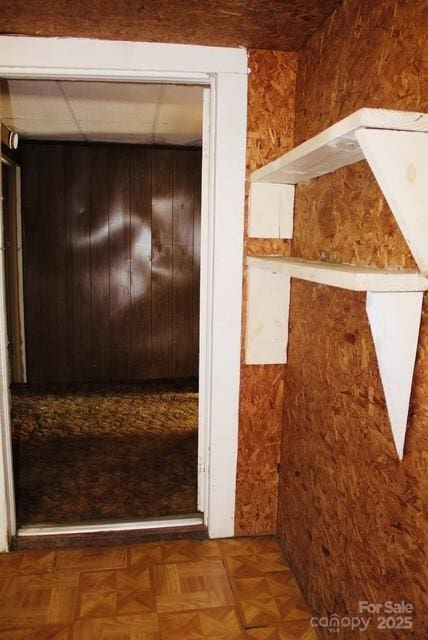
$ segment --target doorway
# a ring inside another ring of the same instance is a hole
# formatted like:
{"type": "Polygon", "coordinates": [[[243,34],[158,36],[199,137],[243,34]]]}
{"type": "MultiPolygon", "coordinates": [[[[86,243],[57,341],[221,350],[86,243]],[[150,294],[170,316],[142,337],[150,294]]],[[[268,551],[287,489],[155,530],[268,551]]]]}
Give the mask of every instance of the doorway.
{"type": "MultiPolygon", "coordinates": [[[[123,83],[8,80],[2,85],[2,110],[5,125],[20,135],[19,157],[22,180],[23,288],[25,326],[25,384],[11,376],[11,422],[17,522],[21,534],[38,527],[157,520],[167,517],[200,517],[197,498],[200,246],[202,109],[203,87],[123,83]]],[[[13,296],[7,295],[9,337],[14,327],[13,296]]],[[[6,283],[13,282],[12,260],[6,260],[6,283]]],[[[4,194],[7,213],[10,209],[6,180],[4,194]]]]}
{"type": "MultiPolygon", "coordinates": [[[[245,170],[247,66],[246,51],[211,47],[92,41],[88,40],[28,38],[2,36],[0,40],[0,77],[83,79],[159,82],[199,83],[211,88],[210,98],[206,108],[209,115],[209,129],[204,135],[203,154],[205,160],[202,183],[201,270],[201,318],[199,404],[201,431],[197,473],[204,479],[198,483],[198,491],[210,537],[225,537],[233,535],[234,523],[240,356],[244,182],[245,170]]],[[[8,549],[8,539],[14,530],[7,395],[3,384],[0,397],[3,420],[0,481],[1,549],[8,549]]],[[[5,372],[5,333],[3,329],[0,333],[0,371],[5,372]]]]}

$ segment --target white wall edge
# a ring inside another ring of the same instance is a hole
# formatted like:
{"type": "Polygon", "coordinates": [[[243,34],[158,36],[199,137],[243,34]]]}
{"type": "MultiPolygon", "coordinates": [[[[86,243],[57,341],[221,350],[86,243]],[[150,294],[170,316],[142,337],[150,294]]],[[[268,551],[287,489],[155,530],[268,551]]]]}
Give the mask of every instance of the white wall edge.
{"type": "Polygon", "coordinates": [[[211,392],[209,450],[208,525],[210,537],[229,537],[234,535],[239,408],[240,369],[241,363],[241,322],[242,298],[246,139],[247,131],[247,75],[217,74],[213,94],[214,98],[211,137],[214,155],[210,176],[214,215],[211,243],[213,270],[211,301],[211,343],[208,347],[208,356],[210,360],[211,392]]]}

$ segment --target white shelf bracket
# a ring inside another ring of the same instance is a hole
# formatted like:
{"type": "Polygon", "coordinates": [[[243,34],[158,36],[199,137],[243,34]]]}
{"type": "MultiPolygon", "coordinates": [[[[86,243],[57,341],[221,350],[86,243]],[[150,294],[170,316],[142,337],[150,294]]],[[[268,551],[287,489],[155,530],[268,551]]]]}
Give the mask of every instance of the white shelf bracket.
{"type": "Polygon", "coordinates": [[[423,292],[409,292],[367,293],[366,308],[374,343],[389,417],[396,449],[399,459],[403,457],[414,368],[420,328],[423,292]]]}
{"type": "Polygon", "coordinates": [[[263,183],[253,182],[250,184],[249,207],[249,237],[258,238],[273,238],[288,239],[292,238],[293,232],[294,196],[295,189],[294,185],[275,183],[263,183]]]}
{"type": "Polygon", "coordinates": [[[287,353],[290,289],[290,276],[275,269],[260,268],[255,264],[248,264],[248,291],[245,358],[246,364],[283,364],[287,362],[287,353]]]}
{"type": "Polygon", "coordinates": [[[356,130],[355,135],[375,177],[383,193],[421,272],[428,273],[428,134],[422,132],[363,129],[356,130]]]}

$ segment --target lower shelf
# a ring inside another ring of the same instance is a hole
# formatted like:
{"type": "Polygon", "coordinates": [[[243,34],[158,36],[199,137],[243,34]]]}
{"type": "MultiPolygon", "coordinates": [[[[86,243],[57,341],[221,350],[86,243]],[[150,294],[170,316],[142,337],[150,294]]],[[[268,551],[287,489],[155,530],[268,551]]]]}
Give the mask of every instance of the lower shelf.
{"type": "Polygon", "coordinates": [[[248,298],[246,340],[246,364],[282,364],[287,362],[288,327],[291,278],[297,278],[320,284],[356,291],[363,291],[367,293],[366,309],[374,343],[395,445],[399,459],[403,456],[409,405],[419,332],[424,291],[428,290],[428,279],[421,273],[409,270],[386,270],[377,268],[304,261],[296,258],[254,257],[248,259],[248,298]]]}
{"type": "Polygon", "coordinates": [[[323,262],[308,261],[297,258],[271,257],[249,257],[247,266],[272,271],[277,271],[288,276],[321,284],[357,291],[373,291],[382,292],[405,291],[428,291],[428,278],[419,272],[407,269],[394,270],[338,264],[323,262]]]}

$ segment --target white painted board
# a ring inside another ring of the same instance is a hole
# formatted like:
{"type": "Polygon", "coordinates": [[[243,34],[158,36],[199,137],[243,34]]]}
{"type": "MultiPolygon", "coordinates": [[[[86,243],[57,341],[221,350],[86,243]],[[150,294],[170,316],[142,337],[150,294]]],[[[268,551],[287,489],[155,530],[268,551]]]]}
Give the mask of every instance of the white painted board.
{"type": "Polygon", "coordinates": [[[296,278],[326,285],[357,291],[423,291],[428,290],[428,278],[416,271],[410,270],[389,270],[372,267],[366,267],[310,261],[295,258],[279,257],[251,257],[247,259],[249,265],[257,265],[260,269],[275,270],[296,278]]]}
{"type": "Polygon", "coordinates": [[[249,237],[258,238],[278,238],[288,239],[292,238],[293,230],[294,196],[295,187],[293,185],[270,183],[251,183],[250,187],[249,202],[249,237]]]}
{"type": "Polygon", "coordinates": [[[356,136],[374,175],[388,203],[400,229],[421,271],[428,274],[428,137],[427,133],[362,129],[356,132],[356,136]]]}
{"type": "Polygon", "coordinates": [[[282,364],[287,362],[288,325],[289,315],[290,283],[290,277],[274,268],[270,269],[261,268],[255,263],[248,266],[248,293],[246,339],[246,364],[282,364]]]}
{"type": "Polygon", "coordinates": [[[250,178],[252,182],[262,182],[296,184],[326,174],[342,167],[364,159],[364,154],[356,137],[355,132],[362,127],[377,129],[428,132],[428,114],[416,112],[363,108],[356,111],[282,156],[276,160],[253,172],[250,178]]]}
{"type": "Polygon", "coordinates": [[[396,450],[400,461],[403,456],[414,367],[420,326],[423,295],[421,292],[402,292],[400,293],[368,293],[366,307],[376,351],[377,358],[389,417],[396,450]]]}

